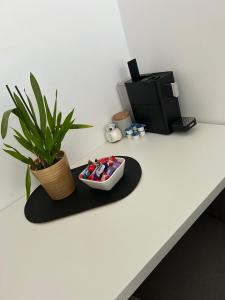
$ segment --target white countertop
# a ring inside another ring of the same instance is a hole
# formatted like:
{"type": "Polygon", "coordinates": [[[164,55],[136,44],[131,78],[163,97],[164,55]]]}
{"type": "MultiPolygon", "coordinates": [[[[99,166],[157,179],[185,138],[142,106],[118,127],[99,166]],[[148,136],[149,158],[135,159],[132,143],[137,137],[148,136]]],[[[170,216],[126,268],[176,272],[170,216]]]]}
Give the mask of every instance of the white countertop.
{"type": "Polygon", "coordinates": [[[106,143],[79,162],[77,166],[86,163],[88,159],[113,154],[130,156],[136,158],[142,166],[143,172],[142,178],[135,191],[126,198],[116,203],[62,219],[48,223],[40,224],[29,223],[24,216],[24,209],[25,199],[20,200],[0,213],[0,300],[102,300],[127,299],[174,245],[217,195],[225,186],[225,126],[200,124],[190,131],[182,134],[176,133],[167,136],[154,134],[148,134],[139,141],[124,140],[115,144],[106,143]]]}

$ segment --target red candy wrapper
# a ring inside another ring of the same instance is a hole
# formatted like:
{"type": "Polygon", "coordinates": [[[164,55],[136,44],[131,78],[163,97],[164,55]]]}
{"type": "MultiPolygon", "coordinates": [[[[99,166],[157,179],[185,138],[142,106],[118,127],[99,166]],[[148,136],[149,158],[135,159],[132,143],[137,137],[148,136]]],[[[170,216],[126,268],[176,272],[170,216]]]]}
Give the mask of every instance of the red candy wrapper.
{"type": "Polygon", "coordinates": [[[89,169],[90,173],[93,173],[96,167],[96,165],[94,164],[92,164],[88,166],[88,171],[89,169]]]}

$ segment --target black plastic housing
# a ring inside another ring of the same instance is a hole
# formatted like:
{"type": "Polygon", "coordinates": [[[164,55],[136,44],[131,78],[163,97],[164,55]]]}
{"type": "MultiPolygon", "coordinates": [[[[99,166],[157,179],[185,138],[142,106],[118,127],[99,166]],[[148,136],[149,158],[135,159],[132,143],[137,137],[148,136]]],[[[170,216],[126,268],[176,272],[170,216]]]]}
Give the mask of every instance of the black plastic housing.
{"type": "Polygon", "coordinates": [[[131,105],[136,122],[142,123],[146,124],[146,130],[154,133],[167,134],[173,132],[172,123],[181,117],[180,107],[179,105],[178,98],[173,96],[173,92],[172,90],[171,83],[174,83],[174,77],[172,71],[167,71],[169,72],[164,72],[145,74],[140,75],[140,79],[137,81],[129,80],[125,82],[126,89],[128,94],[131,105]]]}

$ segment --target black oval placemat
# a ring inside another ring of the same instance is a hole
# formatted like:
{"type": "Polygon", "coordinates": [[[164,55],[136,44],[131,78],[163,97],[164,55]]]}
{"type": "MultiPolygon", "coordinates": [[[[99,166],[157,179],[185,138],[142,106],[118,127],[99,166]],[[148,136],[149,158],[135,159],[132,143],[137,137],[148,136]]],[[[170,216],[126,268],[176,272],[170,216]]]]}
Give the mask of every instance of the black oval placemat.
{"type": "Polygon", "coordinates": [[[72,170],[72,173],[77,185],[75,191],[68,197],[62,200],[52,200],[45,191],[42,186],[40,186],[34,190],[26,204],[24,210],[25,215],[28,220],[33,223],[41,223],[50,221],[86,211],[95,208],[121,200],[132,192],[136,187],[141,177],[142,171],[138,162],[133,158],[125,156],[119,156],[126,159],[124,175],[118,183],[109,191],[105,191],[92,189],[79,180],[78,176],[86,166],[86,165],[81,166],[72,170]]]}

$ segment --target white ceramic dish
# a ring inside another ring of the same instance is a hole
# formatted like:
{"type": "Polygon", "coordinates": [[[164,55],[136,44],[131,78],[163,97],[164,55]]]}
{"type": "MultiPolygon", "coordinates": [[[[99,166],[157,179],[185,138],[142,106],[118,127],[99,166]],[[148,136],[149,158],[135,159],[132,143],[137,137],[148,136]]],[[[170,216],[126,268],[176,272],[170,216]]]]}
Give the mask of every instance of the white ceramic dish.
{"type": "Polygon", "coordinates": [[[121,164],[114,172],[110,177],[110,178],[104,181],[94,181],[86,179],[79,178],[81,181],[90,187],[96,189],[108,191],[112,189],[119,180],[120,180],[124,173],[125,164],[125,160],[124,158],[116,157],[116,158],[121,164]]]}

